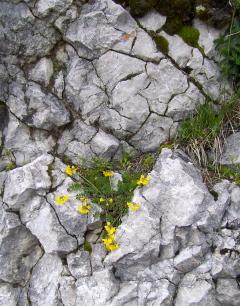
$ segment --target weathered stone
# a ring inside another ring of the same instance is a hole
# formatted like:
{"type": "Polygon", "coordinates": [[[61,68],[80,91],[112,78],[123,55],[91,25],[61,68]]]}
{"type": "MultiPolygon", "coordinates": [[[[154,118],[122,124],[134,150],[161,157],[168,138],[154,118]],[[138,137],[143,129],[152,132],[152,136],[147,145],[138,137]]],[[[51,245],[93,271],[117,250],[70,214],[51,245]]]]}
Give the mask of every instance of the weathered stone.
{"type": "Polygon", "coordinates": [[[151,11],[150,11],[144,16],[140,18],[138,18],[138,20],[142,26],[148,30],[151,30],[156,32],[159,29],[165,24],[166,20],[166,16],[164,16],[153,10],[151,11]]]}
{"type": "Polygon", "coordinates": [[[93,152],[93,153],[102,158],[106,158],[110,160],[112,157],[116,152],[119,146],[119,141],[113,136],[109,134],[107,134],[103,131],[101,129],[91,141],[90,144],[91,149],[93,152]]]}
{"type": "Polygon", "coordinates": [[[139,130],[130,140],[130,144],[140,151],[145,152],[157,150],[160,146],[160,144],[170,139],[169,138],[170,129],[174,121],[170,118],[162,116],[158,116],[157,114],[151,114],[148,118],[145,123],[139,130]]]}
{"type": "Polygon", "coordinates": [[[113,272],[109,269],[106,269],[94,272],[92,276],[86,277],[80,279],[76,282],[77,290],[77,294],[76,305],[80,304],[84,306],[92,305],[96,304],[100,306],[105,306],[107,301],[115,296],[119,290],[119,283],[114,277],[113,272]]]}
{"type": "MultiPolygon", "coordinates": [[[[0,216],[1,220],[0,224],[0,239],[1,243],[0,254],[0,277],[2,281],[9,283],[16,284],[25,285],[29,279],[31,274],[31,270],[37,262],[42,255],[42,251],[35,236],[32,235],[30,231],[23,226],[19,219],[17,215],[13,213],[7,212],[3,208],[2,202],[0,198],[0,216]]],[[[15,289],[15,294],[11,289],[9,295],[13,298],[18,291],[19,290],[15,289]]],[[[7,288],[5,287],[2,289],[7,290],[7,288]]]]}
{"type": "Polygon", "coordinates": [[[0,283],[0,304],[3,306],[13,306],[17,305],[21,291],[22,290],[18,287],[19,288],[15,288],[15,286],[8,283],[0,283]]]}
{"type": "Polygon", "coordinates": [[[207,280],[203,279],[197,279],[194,275],[188,274],[186,274],[180,284],[179,285],[175,305],[179,306],[202,305],[200,306],[209,305],[218,305],[215,300],[213,296],[211,290],[212,292],[213,287],[207,280]]]}
{"type": "Polygon", "coordinates": [[[59,0],[49,1],[47,2],[43,0],[38,0],[33,10],[35,16],[40,17],[38,18],[44,17],[50,14],[50,13],[53,14],[53,12],[57,12],[59,16],[59,14],[65,12],[70,5],[71,5],[73,1],[71,0],[59,0]]]}
{"type": "Polygon", "coordinates": [[[123,306],[123,305],[136,306],[138,305],[138,287],[139,283],[138,282],[130,281],[128,282],[124,282],[120,284],[120,289],[118,293],[114,296],[112,300],[108,301],[106,304],[106,306],[116,305],[123,306]]]}
{"type": "Polygon", "coordinates": [[[4,25],[1,32],[6,34],[0,38],[0,54],[14,54],[19,56],[23,56],[30,57],[34,61],[37,57],[44,56],[48,53],[59,38],[59,35],[55,29],[50,27],[45,21],[35,18],[25,3],[19,3],[13,4],[4,1],[0,3],[0,13],[1,19],[4,25]]]}
{"type": "Polygon", "coordinates": [[[44,254],[44,255],[33,269],[32,274],[30,281],[30,286],[28,295],[31,304],[42,306],[47,305],[58,305],[57,290],[58,290],[61,273],[63,269],[62,263],[60,258],[56,255],[44,254]]]}
{"type": "Polygon", "coordinates": [[[52,150],[55,144],[55,141],[53,137],[45,131],[32,130],[24,124],[22,123],[12,115],[10,115],[10,120],[4,131],[5,140],[4,141],[4,147],[9,150],[14,154],[16,164],[22,166],[26,162],[31,162],[41,155],[52,150]]]}
{"type": "Polygon", "coordinates": [[[189,59],[193,59],[192,58],[193,47],[190,46],[182,40],[182,38],[177,35],[172,35],[174,36],[169,35],[163,31],[162,31],[158,34],[166,38],[169,44],[168,45],[168,54],[181,68],[185,68],[188,65],[189,59]]]}
{"type": "Polygon", "coordinates": [[[148,99],[157,99],[163,103],[168,103],[172,95],[183,93],[188,87],[187,81],[187,77],[180,71],[173,66],[170,61],[164,59],[157,65],[151,63],[147,63],[146,68],[147,75],[148,75],[150,80],[149,85],[141,91],[141,94],[148,99]]]}
{"type": "Polygon", "coordinates": [[[91,259],[91,264],[92,270],[93,272],[99,270],[103,269],[104,265],[103,266],[103,261],[107,254],[107,251],[105,245],[102,243],[97,243],[92,245],[92,251],[90,261],[91,259]]]}
{"type": "Polygon", "coordinates": [[[63,276],[65,277],[61,277],[60,282],[60,288],[59,288],[61,299],[64,305],[67,306],[73,306],[77,305],[75,303],[77,294],[76,291],[75,279],[73,277],[69,276],[63,276]]]}
{"type": "Polygon", "coordinates": [[[187,248],[182,250],[174,259],[174,264],[175,268],[185,273],[188,272],[199,265],[203,257],[201,253],[201,246],[196,246],[192,248],[187,248]]]}
{"type": "Polygon", "coordinates": [[[65,254],[71,252],[77,248],[77,239],[71,236],[59,221],[59,220],[55,212],[49,203],[43,198],[36,197],[31,201],[40,207],[31,210],[31,219],[26,223],[26,227],[38,238],[43,247],[45,252],[53,254],[56,253],[65,254]],[[44,224],[44,227],[41,225],[44,224]]]}
{"type": "Polygon", "coordinates": [[[22,116],[23,121],[28,125],[48,130],[56,129],[61,126],[65,125],[70,122],[70,118],[69,113],[66,109],[63,103],[54,96],[49,93],[47,95],[42,92],[40,87],[37,83],[29,82],[27,91],[26,92],[26,96],[29,100],[29,102],[27,114],[22,116]]]}
{"type": "Polygon", "coordinates": [[[155,304],[163,306],[168,306],[172,305],[173,300],[173,296],[175,289],[174,285],[169,282],[168,280],[165,279],[151,282],[141,282],[139,283],[138,292],[138,303],[141,305],[153,305],[155,304]]]}
{"type": "Polygon", "coordinates": [[[97,73],[107,90],[108,94],[111,94],[112,91],[119,82],[129,79],[144,72],[145,72],[145,62],[141,60],[126,55],[111,51],[108,51],[97,60],[94,61],[94,66],[96,67],[97,73]],[[108,69],[105,68],[108,67],[108,69]]]}
{"type": "Polygon", "coordinates": [[[219,163],[223,165],[225,165],[237,168],[238,167],[240,167],[240,132],[238,132],[231,135],[226,139],[226,143],[223,149],[223,153],[221,155],[219,159],[219,163]]]}
{"type": "Polygon", "coordinates": [[[132,48],[131,53],[132,55],[142,59],[144,60],[148,60],[157,62],[165,56],[160,52],[158,50],[155,44],[152,39],[146,32],[141,29],[137,29],[136,40],[132,48]]]}
{"type": "Polygon", "coordinates": [[[224,29],[219,30],[212,27],[208,25],[199,19],[195,18],[194,21],[193,26],[199,30],[200,34],[198,42],[199,46],[204,49],[204,53],[209,57],[215,59],[213,60],[219,61],[220,57],[220,53],[215,49],[216,43],[215,45],[214,40],[219,38],[220,34],[224,32],[226,30],[226,26],[224,29]]]}
{"type": "Polygon", "coordinates": [[[78,164],[80,161],[81,163],[81,158],[87,158],[87,160],[91,160],[94,155],[94,154],[91,149],[90,144],[84,144],[78,141],[75,140],[68,143],[67,149],[64,153],[66,156],[70,158],[73,163],[78,164]]]}
{"type": "Polygon", "coordinates": [[[53,157],[48,154],[44,154],[31,163],[24,166],[20,168],[15,169],[8,173],[5,181],[5,185],[3,201],[9,206],[12,210],[17,211],[23,206],[28,199],[36,195],[45,196],[47,191],[49,191],[51,184],[51,182],[47,172],[48,170],[48,166],[53,162],[53,157]]]}
{"type": "Polygon", "coordinates": [[[84,5],[79,19],[73,22],[69,27],[66,34],[65,39],[77,49],[79,56],[90,59],[98,57],[107,50],[112,48],[115,44],[124,39],[125,33],[131,33],[137,26],[137,25],[133,18],[120,6],[109,0],[102,0],[97,3],[84,5]]]}
{"type": "Polygon", "coordinates": [[[239,304],[240,296],[240,290],[237,281],[234,279],[223,279],[219,278],[217,283],[217,287],[216,292],[217,290],[217,295],[216,297],[219,302],[221,305],[232,306],[236,306],[239,304]]]}
{"type": "Polygon", "coordinates": [[[54,91],[58,98],[60,99],[64,98],[63,97],[64,86],[65,86],[63,73],[64,72],[60,71],[57,76],[54,82],[54,91]]]}
{"type": "Polygon", "coordinates": [[[199,90],[194,84],[190,83],[189,87],[185,93],[174,96],[173,99],[169,102],[167,110],[166,115],[172,118],[173,118],[174,121],[178,121],[183,120],[188,118],[195,112],[197,107],[199,107],[200,104],[204,103],[205,98],[204,97],[200,92],[199,90]]]}
{"type": "Polygon", "coordinates": [[[205,58],[204,61],[202,65],[191,72],[190,75],[192,77],[203,86],[203,91],[212,99],[221,101],[222,97],[222,93],[224,89],[227,92],[226,90],[230,90],[228,84],[221,84],[218,80],[220,73],[219,69],[213,61],[205,58]]]}
{"type": "Polygon", "coordinates": [[[54,24],[59,31],[63,34],[66,35],[66,34],[68,27],[69,22],[73,22],[78,16],[79,15],[78,8],[76,5],[71,5],[71,7],[63,14],[65,15],[60,15],[57,19],[54,24]]]}
{"type": "MultiPolygon", "coordinates": [[[[8,73],[6,68],[1,64],[0,67],[0,99],[6,101],[7,97],[7,93],[8,85],[7,86],[8,80],[8,73]]],[[[1,36],[0,39],[1,41],[1,36]]]]}
{"type": "Polygon", "coordinates": [[[53,73],[53,64],[51,60],[45,57],[38,61],[34,68],[30,71],[29,76],[30,79],[36,82],[40,82],[41,83],[45,86],[48,86],[53,73]]]}
{"type": "Polygon", "coordinates": [[[83,277],[90,276],[92,272],[91,267],[90,260],[90,256],[89,252],[80,250],[76,253],[72,253],[67,256],[67,261],[69,270],[74,277],[75,279],[79,279],[83,277]]]}

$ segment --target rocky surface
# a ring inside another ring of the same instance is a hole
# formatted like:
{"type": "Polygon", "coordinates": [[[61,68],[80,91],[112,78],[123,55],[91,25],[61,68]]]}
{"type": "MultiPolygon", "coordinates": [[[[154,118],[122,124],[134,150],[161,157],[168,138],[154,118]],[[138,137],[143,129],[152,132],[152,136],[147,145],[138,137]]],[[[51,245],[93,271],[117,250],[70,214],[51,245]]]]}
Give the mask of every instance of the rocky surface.
{"type": "MultiPolygon", "coordinates": [[[[77,177],[69,177],[65,172],[67,158],[77,165],[79,158],[96,156],[114,160],[121,158],[122,151],[133,151],[139,154],[152,152],[159,149],[162,143],[174,137],[179,123],[195,112],[197,106],[209,98],[221,103],[223,90],[227,96],[232,89],[218,81],[219,72],[216,63],[220,56],[214,50],[214,40],[221,31],[211,28],[198,19],[194,20],[194,27],[200,31],[199,48],[189,46],[177,35],[171,36],[161,29],[167,18],[154,11],[135,21],[124,8],[110,0],[88,1],[58,0],[54,1],[30,0],[12,2],[5,0],[0,3],[0,90],[0,142],[2,155],[0,159],[0,268],[0,305],[54,305],[74,306],[79,305],[133,305],[217,305],[238,305],[240,297],[239,282],[240,270],[239,266],[240,187],[225,180],[215,185],[211,194],[203,182],[200,171],[195,168],[188,156],[181,151],[163,149],[150,175],[150,185],[135,190],[133,201],[142,205],[138,211],[130,211],[117,229],[116,240],[121,247],[109,254],[101,242],[102,221],[93,214],[100,211],[96,204],[88,215],[81,215],[77,210],[79,202],[74,198],[76,193],[67,189],[77,177]],[[164,54],[159,50],[152,37],[157,32],[169,41],[168,53],[164,54]],[[72,197],[63,205],[56,205],[54,196],[67,194],[72,197]],[[84,247],[85,240],[91,245],[91,252],[84,247]]],[[[239,132],[229,137],[221,162],[225,165],[239,165],[239,132]]]]}

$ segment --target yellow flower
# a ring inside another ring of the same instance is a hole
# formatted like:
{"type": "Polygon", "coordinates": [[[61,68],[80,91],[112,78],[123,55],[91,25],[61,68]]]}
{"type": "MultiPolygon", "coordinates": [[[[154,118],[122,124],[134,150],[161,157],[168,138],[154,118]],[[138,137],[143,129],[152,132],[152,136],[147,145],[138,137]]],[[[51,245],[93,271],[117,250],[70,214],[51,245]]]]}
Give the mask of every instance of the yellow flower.
{"type": "Polygon", "coordinates": [[[140,185],[147,185],[149,182],[150,178],[148,176],[144,177],[144,175],[141,175],[140,179],[137,181],[137,184],[140,185]]]}
{"type": "Polygon", "coordinates": [[[118,249],[120,245],[118,244],[109,244],[111,245],[106,245],[107,250],[110,251],[118,249]]]}
{"type": "Polygon", "coordinates": [[[91,205],[86,203],[86,202],[83,204],[79,205],[78,210],[81,214],[87,214],[91,208],[91,205]]]}
{"type": "Polygon", "coordinates": [[[127,206],[132,210],[135,211],[133,210],[138,210],[141,205],[134,203],[127,202],[127,206]]]}
{"type": "Polygon", "coordinates": [[[113,227],[110,222],[109,223],[108,221],[106,226],[104,226],[106,230],[108,233],[109,234],[111,235],[112,234],[116,231],[116,227],[113,227]]]}
{"type": "Polygon", "coordinates": [[[69,175],[72,176],[74,171],[75,174],[76,173],[78,169],[79,168],[77,168],[73,166],[68,165],[66,168],[65,172],[69,175]]]}
{"type": "Polygon", "coordinates": [[[103,171],[103,175],[106,177],[108,177],[109,175],[109,177],[114,175],[111,171],[107,170],[108,171],[103,171]]]}
{"type": "Polygon", "coordinates": [[[112,197],[111,199],[110,197],[109,202],[112,203],[113,201],[112,197]]]}
{"type": "Polygon", "coordinates": [[[69,198],[69,196],[60,196],[56,195],[55,200],[56,203],[58,204],[62,204],[66,202],[69,198]]]}
{"type": "Polygon", "coordinates": [[[102,240],[105,245],[107,245],[112,244],[115,237],[115,235],[113,234],[109,235],[111,234],[108,234],[105,239],[104,237],[102,240]]]}
{"type": "Polygon", "coordinates": [[[99,201],[100,202],[104,202],[106,200],[104,198],[100,198],[99,201]]]}

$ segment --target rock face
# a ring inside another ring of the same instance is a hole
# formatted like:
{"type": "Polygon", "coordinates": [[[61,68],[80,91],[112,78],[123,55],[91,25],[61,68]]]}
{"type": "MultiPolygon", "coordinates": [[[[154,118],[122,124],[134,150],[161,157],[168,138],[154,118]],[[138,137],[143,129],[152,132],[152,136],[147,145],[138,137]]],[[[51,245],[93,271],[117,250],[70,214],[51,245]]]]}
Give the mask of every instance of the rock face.
{"type": "MultiPolygon", "coordinates": [[[[60,0],[50,1],[35,0],[13,1],[4,0],[0,4],[0,145],[2,154],[0,161],[0,305],[72,306],[83,305],[113,306],[130,305],[217,305],[239,305],[239,286],[240,264],[239,259],[240,187],[225,180],[213,187],[218,199],[212,196],[204,184],[199,170],[195,168],[188,156],[179,150],[163,149],[151,173],[149,185],[135,190],[133,201],[142,205],[138,211],[131,211],[123,219],[116,233],[116,242],[120,244],[120,248],[108,254],[101,240],[102,220],[94,214],[101,210],[94,203],[90,214],[79,214],[75,191],[68,191],[69,185],[81,178],[76,176],[70,177],[65,173],[66,159],[77,165],[81,159],[96,156],[112,160],[120,159],[123,151],[133,151],[141,154],[158,150],[162,143],[174,137],[179,123],[195,112],[197,106],[208,98],[221,102],[223,86],[228,96],[232,88],[218,82],[219,71],[216,64],[220,56],[214,52],[214,39],[221,33],[195,19],[194,25],[200,32],[199,45],[204,51],[188,46],[178,35],[170,36],[161,29],[167,18],[153,11],[137,21],[133,19],[125,9],[111,0],[85,1],[60,0]],[[152,37],[157,33],[169,41],[168,55],[159,51],[152,37]],[[62,205],[55,204],[55,196],[70,194],[70,199],[62,205]]],[[[222,164],[238,166],[239,132],[228,138],[222,161],[222,164]]]]}

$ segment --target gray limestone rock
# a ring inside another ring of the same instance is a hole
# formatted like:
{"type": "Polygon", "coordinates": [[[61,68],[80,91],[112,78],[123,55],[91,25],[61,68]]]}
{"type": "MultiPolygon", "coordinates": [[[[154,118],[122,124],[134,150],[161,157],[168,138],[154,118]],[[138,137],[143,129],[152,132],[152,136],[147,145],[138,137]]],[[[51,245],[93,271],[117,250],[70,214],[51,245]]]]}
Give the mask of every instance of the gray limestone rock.
{"type": "Polygon", "coordinates": [[[139,130],[130,140],[130,144],[140,151],[145,152],[157,150],[163,142],[169,140],[170,132],[171,127],[174,121],[170,118],[158,115],[153,113],[148,118],[145,123],[139,130]]]}
{"type": "Polygon", "coordinates": [[[110,160],[112,157],[116,152],[119,146],[119,142],[115,137],[100,130],[94,137],[91,141],[90,144],[91,149],[93,152],[93,153],[102,158],[106,158],[110,160]]]}
{"type": "Polygon", "coordinates": [[[60,277],[63,270],[63,266],[60,258],[56,255],[44,254],[37,264],[33,269],[32,274],[30,281],[30,285],[28,294],[29,298],[31,304],[36,305],[42,306],[47,305],[51,306],[58,305],[57,293],[60,281],[60,277]]]}
{"type": "Polygon", "coordinates": [[[189,88],[187,89],[185,93],[174,96],[168,104],[168,108],[166,114],[167,116],[172,117],[174,121],[178,121],[183,120],[188,118],[194,113],[195,113],[196,109],[200,104],[204,103],[205,98],[204,97],[200,92],[199,90],[194,84],[190,83],[189,88]]]}
{"type": "Polygon", "coordinates": [[[61,223],[58,218],[56,213],[49,203],[43,198],[36,197],[31,201],[38,206],[31,210],[31,214],[30,221],[26,222],[26,226],[39,240],[44,249],[45,253],[56,254],[56,253],[63,254],[69,253],[77,248],[77,241],[76,237],[71,236],[61,223]]]}
{"type": "Polygon", "coordinates": [[[71,276],[62,276],[60,280],[60,286],[59,290],[61,299],[64,305],[67,306],[76,306],[76,299],[77,295],[76,290],[75,279],[71,276]]]}
{"type": "Polygon", "coordinates": [[[196,276],[190,274],[186,274],[183,279],[179,285],[175,304],[177,306],[188,306],[197,305],[201,306],[210,305],[217,306],[219,305],[216,301],[213,294],[213,285],[205,279],[199,279],[195,277],[196,276]]]}
{"type": "Polygon", "coordinates": [[[67,257],[67,261],[69,270],[74,278],[77,279],[79,279],[83,277],[89,276],[93,273],[92,272],[90,261],[90,256],[89,252],[80,250],[76,253],[70,253],[67,257]]]}
{"type": "Polygon", "coordinates": [[[18,211],[30,198],[36,195],[45,196],[50,189],[51,183],[48,173],[48,167],[53,161],[53,157],[48,154],[44,154],[31,163],[19,168],[15,169],[8,173],[5,182],[3,202],[7,204],[10,209],[14,211],[18,211]]]}
{"type": "Polygon", "coordinates": [[[65,12],[72,3],[74,1],[70,0],[61,0],[49,1],[47,2],[43,0],[38,0],[33,10],[34,15],[38,17],[38,18],[45,17],[50,14],[56,13],[56,11],[58,15],[65,12]]]}
{"type": "Polygon", "coordinates": [[[37,130],[33,130],[28,127],[12,115],[10,113],[10,120],[4,131],[4,147],[12,152],[15,158],[16,165],[22,165],[26,162],[31,162],[43,154],[52,150],[55,145],[55,140],[52,135],[49,134],[45,131],[37,130]]]}
{"type": "MultiPolygon", "coordinates": [[[[4,209],[0,198],[0,220],[1,218],[0,227],[0,277],[2,281],[11,284],[18,284],[24,286],[29,279],[31,274],[31,270],[37,262],[42,255],[42,251],[39,245],[37,238],[31,234],[31,233],[20,221],[17,215],[13,213],[7,212],[4,209]]],[[[0,288],[7,294],[8,291],[10,301],[16,297],[16,294],[19,294],[19,290],[11,288],[7,286],[0,288]]]]}
{"type": "Polygon", "coordinates": [[[236,168],[240,167],[240,132],[238,132],[231,135],[226,139],[226,143],[223,149],[223,153],[221,155],[219,159],[220,164],[230,166],[236,168]]]}
{"type": "Polygon", "coordinates": [[[33,82],[29,82],[27,91],[26,92],[26,97],[29,101],[28,107],[26,115],[22,115],[22,119],[27,125],[50,131],[51,130],[56,129],[61,126],[65,125],[70,122],[70,118],[69,113],[66,109],[63,103],[50,93],[46,95],[42,91],[39,85],[33,82]]]}
{"type": "Polygon", "coordinates": [[[103,0],[90,4],[84,4],[80,17],[77,20],[70,24],[65,36],[65,40],[71,44],[77,49],[78,55],[84,58],[92,59],[98,57],[106,51],[112,48],[115,44],[124,39],[125,33],[131,33],[137,26],[135,20],[120,6],[109,0],[103,0]]]}
{"type": "Polygon", "coordinates": [[[221,305],[231,306],[235,306],[239,305],[240,295],[240,291],[239,286],[236,280],[234,279],[227,279],[221,278],[219,279],[218,279],[216,291],[217,291],[217,299],[221,305]]]}
{"type": "Polygon", "coordinates": [[[56,30],[48,25],[44,20],[36,19],[33,15],[28,7],[25,3],[10,3],[3,1],[0,4],[0,16],[3,24],[1,26],[1,33],[5,34],[0,37],[0,54],[14,54],[20,56],[28,57],[34,61],[37,57],[44,56],[50,51],[59,38],[59,35],[56,30]]]}
{"type": "Polygon", "coordinates": [[[29,75],[29,79],[33,81],[42,83],[44,86],[48,86],[53,73],[53,64],[51,60],[51,59],[45,57],[38,61],[37,63],[34,67],[30,72],[29,75]]]}
{"type": "Polygon", "coordinates": [[[92,305],[96,304],[99,306],[105,306],[108,301],[116,295],[119,290],[119,282],[115,278],[111,269],[106,268],[102,270],[94,272],[92,276],[86,277],[79,279],[76,283],[77,290],[77,294],[76,305],[80,304],[84,306],[92,305]]]}
{"type": "Polygon", "coordinates": [[[155,31],[155,32],[162,27],[165,23],[167,18],[154,10],[151,10],[144,16],[140,18],[138,18],[138,20],[140,23],[145,29],[155,31]]]}
{"type": "Polygon", "coordinates": [[[200,33],[199,39],[198,42],[199,46],[204,49],[205,54],[209,57],[215,59],[217,62],[220,58],[220,55],[218,51],[215,50],[215,45],[214,40],[219,38],[221,32],[223,34],[226,29],[226,27],[220,30],[212,27],[208,25],[201,20],[196,18],[195,20],[194,18],[194,27],[198,29],[200,33]]]}
{"type": "Polygon", "coordinates": [[[0,305],[5,306],[13,306],[17,305],[21,291],[21,289],[19,288],[15,288],[14,285],[12,285],[8,283],[1,283],[0,286],[0,305]]]}
{"type": "MultiPolygon", "coordinates": [[[[208,216],[206,210],[213,200],[203,183],[200,173],[189,161],[185,161],[177,154],[168,149],[163,149],[161,154],[153,170],[150,174],[150,183],[141,190],[140,188],[136,190],[132,201],[141,205],[139,211],[130,211],[128,216],[124,217],[122,223],[118,228],[116,235],[116,242],[122,246],[107,256],[104,262],[108,265],[113,263],[116,268],[116,274],[122,279],[135,280],[138,274],[147,267],[157,262],[160,258],[173,258],[181,246],[176,239],[176,227],[186,227],[198,222],[199,219],[208,216]]],[[[191,255],[194,268],[202,258],[201,247],[193,247],[191,255]]],[[[179,266],[183,259],[179,255],[179,266]]]]}

